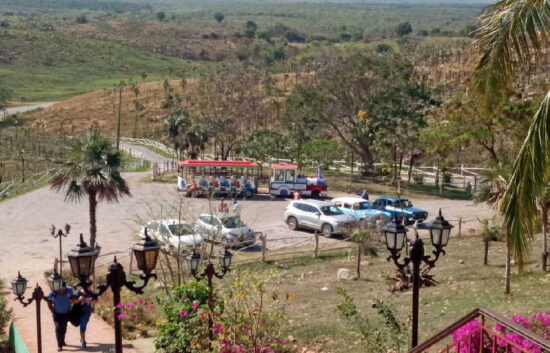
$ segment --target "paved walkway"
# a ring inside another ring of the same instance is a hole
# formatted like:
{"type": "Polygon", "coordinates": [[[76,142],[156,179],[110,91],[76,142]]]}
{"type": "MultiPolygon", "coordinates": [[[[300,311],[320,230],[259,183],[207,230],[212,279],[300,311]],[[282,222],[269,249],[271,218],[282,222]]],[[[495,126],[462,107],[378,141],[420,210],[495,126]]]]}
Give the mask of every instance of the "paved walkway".
{"type": "MultiPolygon", "coordinates": [[[[103,352],[110,348],[114,348],[114,329],[95,314],[90,319],[87,331],[87,340],[88,346],[85,350],[80,348],[80,343],[79,328],[73,326],[69,322],[66,339],[67,345],[63,351],[70,352],[103,352]]],[[[37,353],[36,320],[36,307],[34,302],[25,308],[18,302],[12,301],[13,295],[10,290],[7,294],[8,301],[14,312],[14,319],[22,337],[29,349],[30,353],[37,353]]],[[[57,352],[57,345],[55,334],[54,324],[46,302],[41,302],[41,311],[42,343],[42,353],[52,353],[57,352]]],[[[124,353],[139,353],[129,344],[124,344],[124,353]]],[[[29,280],[29,287],[25,295],[30,296],[35,284],[29,280]]],[[[41,285],[46,295],[49,290],[48,285],[45,283],[41,285]]]]}

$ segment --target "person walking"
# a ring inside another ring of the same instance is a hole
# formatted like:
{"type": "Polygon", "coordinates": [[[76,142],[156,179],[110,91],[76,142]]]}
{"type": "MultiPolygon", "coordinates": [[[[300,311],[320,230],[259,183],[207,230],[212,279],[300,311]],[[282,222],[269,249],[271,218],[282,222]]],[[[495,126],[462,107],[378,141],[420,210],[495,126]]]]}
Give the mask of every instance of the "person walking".
{"type": "Polygon", "coordinates": [[[86,340],[86,333],[87,325],[90,319],[93,309],[92,304],[97,303],[97,300],[92,299],[87,296],[84,290],[80,290],[79,295],[78,302],[73,305],[73,309],[70,311],[79,313],[79,317],[78,324],[80,331],[80,338],[81,336],[80,344],[81,348],[85,349],[87,345],[86,340]]]}
{"type": "Polygon", "coordinates": [[[64,283],[59,290],[50,292],[47,297],[47,301],[48,307],[52,314],[55,327],[55,331],[58,348],[57,349],[58,352],[63,350],[63,346],[66,346],[65,339],[67,328],[67,324],[70,318],[71,302],[75,298],[73,289],[64,283]]]}
{"type": "Polygon", "coordinates": [[[232,206],[233,212],[235,215],[240,216],[242,208],[242,205],[235,199],[233,202],[232,206]]]}

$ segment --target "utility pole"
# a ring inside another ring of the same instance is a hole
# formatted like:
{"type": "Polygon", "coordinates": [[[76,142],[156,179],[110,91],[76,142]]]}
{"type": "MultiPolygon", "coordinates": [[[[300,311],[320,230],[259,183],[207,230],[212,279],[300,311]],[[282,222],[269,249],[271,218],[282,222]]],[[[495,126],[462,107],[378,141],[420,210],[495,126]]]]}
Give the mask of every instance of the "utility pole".
{"type": "Polygon", "coordinates": [[[123,85],[121,82],[119,85],[119,96],[118,113],[117,132],[116,145],[116,149],[119,150],[120,135],[121,123],[121,107],[122,99],[123,85]]]}

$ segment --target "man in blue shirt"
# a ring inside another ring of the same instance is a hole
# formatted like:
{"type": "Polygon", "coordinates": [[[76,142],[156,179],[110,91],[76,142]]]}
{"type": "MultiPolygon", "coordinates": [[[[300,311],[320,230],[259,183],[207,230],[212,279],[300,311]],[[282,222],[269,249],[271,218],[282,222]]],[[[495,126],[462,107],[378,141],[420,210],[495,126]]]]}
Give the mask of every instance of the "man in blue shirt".
{"type": "Polygon", "coordinates": [[[55,330],[58,347],[57,352],[62,351],[64,346],[66,345],[65,338],[71,306],[71,301],[76,298],[72,288],[63,283],[62,287],[56,291],[52,291],[48,294],[47,299],[48,307],[52,313],[55,326],[55,330]]]}

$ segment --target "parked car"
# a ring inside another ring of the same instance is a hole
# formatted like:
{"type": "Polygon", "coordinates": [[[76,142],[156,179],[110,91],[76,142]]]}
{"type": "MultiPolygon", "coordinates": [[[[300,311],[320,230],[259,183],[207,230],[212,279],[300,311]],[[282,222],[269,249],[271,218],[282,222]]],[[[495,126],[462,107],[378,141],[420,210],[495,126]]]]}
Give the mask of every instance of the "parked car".
{"type": "Polygon", "coordinates": [[[174,219],[169,219],[165,220],[155,220],[151,221],[139,231],[141,236],[145,236],[145,227],[147,228],[148,234],[156,239],[167,248],[171,247],[182,252],[186,252],[201,246],[203,242],[203,237],[195,232],[194,228],[192,226],[185,222],[174,219]]]}
{"type": "Polygon", "coordinates": [[[326,201],[313,200],[303,200],[291,201],[287,207],[284,215],[284,219],[290,229],[297,230],[300,228],[307,228],[321,231],[324,236],[329,237],[334,234],[342,234],[346,232],[351,224],[355,222],[355,218],[349,214],[345,214],[342,210],[331,203],[326,201]]]}
{"type": "Polygon", "coordinates": [[[201,214],[195,225],[196,232],[202,235],[207,240],[221,243],[224,247],[242,247],[249,246],[255,243],[257,232],[255,232],[246,225],[241,219],[239,215],[227,213],[218,213],[216,214],[201,214]]]}
{"type": "Polygon", "coordinates": [[[357,220],[365,220],[371,225],[375,225],[378,219],[382,219],[384,224],[388,222],[391,218],[391,213],[383,210],[372,208],[372,204],[364,199],[357,197],[343,197],[339,198],[335,198],[331,200],[332,204],[340,208],[343,212],[352,216],[357,220]]]}
{"type": "Polygon", "coordinates": [[[416,220],[420,223],[424,222],[428,217],[428,212],[424,210],[413,207],[412,202],[407,199],[387,196],[383,196],[376,199],[376,201],[372,203],[372,208],[378,210],[383,211],[389,213],[392,217],[396,216],[399,218],[404,217],[407,224],[413,224],[416,220]]]}

